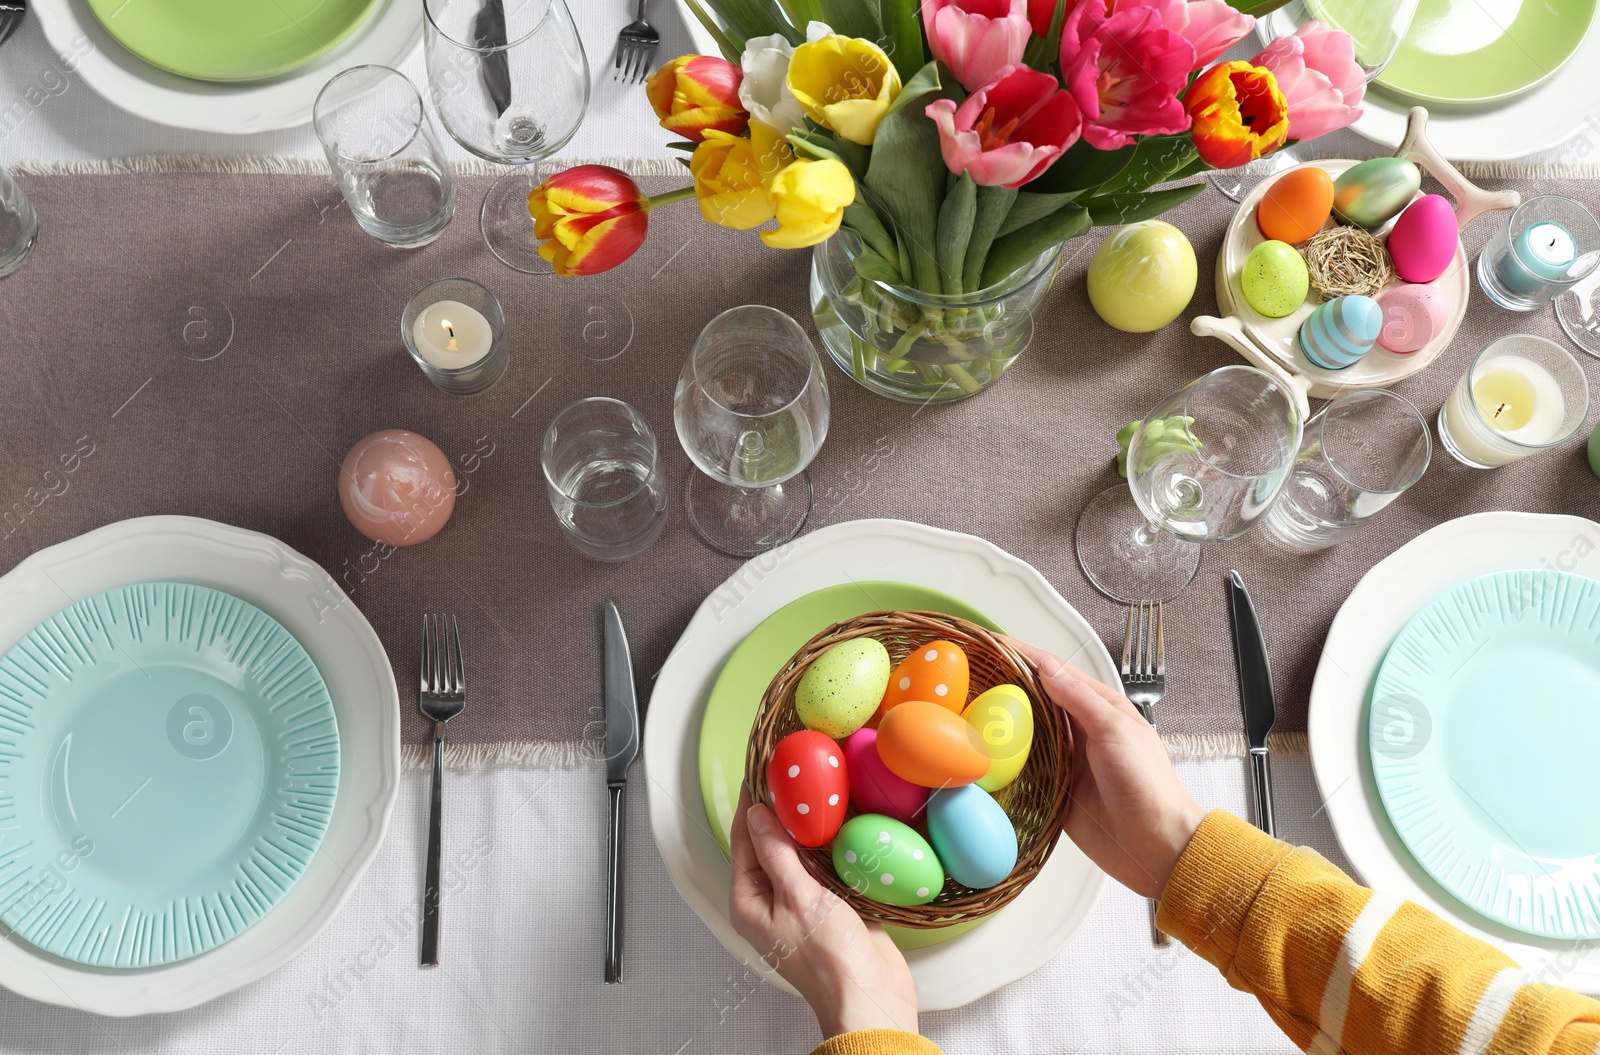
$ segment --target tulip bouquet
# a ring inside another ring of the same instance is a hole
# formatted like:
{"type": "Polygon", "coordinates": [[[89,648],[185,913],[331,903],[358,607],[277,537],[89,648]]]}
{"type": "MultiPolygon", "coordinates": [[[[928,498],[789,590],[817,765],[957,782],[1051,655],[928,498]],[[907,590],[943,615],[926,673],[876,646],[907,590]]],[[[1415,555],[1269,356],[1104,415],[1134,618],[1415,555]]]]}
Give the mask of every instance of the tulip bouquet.
{"type": "Polygon", "coordinates": [[[1202,191],[1205,183],[1182,181],[1212,168],[1241,166],[1293,141],[1310,139],[1354,121],[1365,83],[1347,35],[1313,22],[1247,61],[1216,61],[1251,29],[1254,19],[1223,0],[684,0],[724,53],[674,58],[647,79],[646,94],[662,125],[680,136],[693,186],[648,198],[619,170],[587,165],[554,175],[529,196],[545,255],[559,274],[589,274],[615,266],[643,243],[650,209],[693,196],[709,223],[758,233],[767,246],[814,247],[812,296],[818,329],[833,358],[871,388],[905,399],[961,398],[997,380],[1031,336],[1032,310],[1052,280],[1063,243],[1095,225],[1126,223],[1159,215],[1202,191]]]}

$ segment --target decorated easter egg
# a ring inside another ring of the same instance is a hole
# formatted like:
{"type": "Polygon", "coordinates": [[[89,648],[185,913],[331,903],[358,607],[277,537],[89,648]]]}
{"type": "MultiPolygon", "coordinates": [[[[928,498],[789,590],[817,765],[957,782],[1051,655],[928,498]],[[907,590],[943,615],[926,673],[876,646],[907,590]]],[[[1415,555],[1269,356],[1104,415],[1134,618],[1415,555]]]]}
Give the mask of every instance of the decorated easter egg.
{"type": "Polygon", "coordinates": [[[966,706],[969,683],[969,669],[967,657],[959,646],[947,641],[933,641],[914,650],[893,671],[879,711],[880,716],[889,709],[907,700],[922,700],[938,703],[958,713],[966,706]]]}
{"type": "Polygon", "coordinates": [[[1430,193],[1414,201],[1401,213],[1390,232],[1386,244],[1398,276],[1409,283],[1428,283],[1436,279],[1446,271],[1454,259],[1459,235],[1455,212],[1444,197],[1430,193]]]}
{"type": "Polygon", "coordinates": [[[929,792],[927,787],[908,782],[890,771],[879,755],[877,744],[878,730],[863,727],[845,739],[841,745],[849,772],[850,800],[859,812],[884,814],[907,824],[917,824],[922,818],[929,792]]]}
{"type": "Polygon", "coordinates": [[[865,724],[875,713],[888,684],[891,666],[889,654],[883,645],[870,637],[860,637],[835,644],[815,659],[804,673],[796,689],[795,706],[800,721],[808,728],[836,739],[845,737],[865,724]]]}
{"type": "Polygon", "coordinates": [[[924,904],[936,898],[944,886],[945,875],[937,855],[925,839],[910,827],[892,818],[876,814],[860,814],[850,819],[841,829],[832,845],[833,864],[837,875],[858,894],[871,900],[890,905],[911,906],[924,904]]]}
{"type": "Polygon", "coordinates": [[[1405,355],[1420,350],[1445,331],[1450,319],[1450,307],[1447,297],[1435,286],[1423,284],[1404,284],[1389,288],[1376,298],[1383,314],[1378,344],[1392,352],[1405,355]]]}
{"type": "Polygon", "coordinates": [[[1318,232],[1330,217],[1334,198],[1334,183],[1332,177],[1320,167],[1308,166],[1293,169],[1272,183],[1257,206],[1256,217],[1258,227],[1266,238],[1298,245],[1318,232]]]}
{"type": "Polygon", "coordinates": [[[1333,213],[1346,222],[1370,229],[1379,227],[1404,209],[1421,187],[1421,171],[1414,163],[1394,156],[1366,160],[1349,168],[1334,181],[1333,213]]]}
{"type": "Polygon", "coordinates": [[[849,770],[845,754],[835,742],[823,734],[801,729],[786,736],[778,742],[767,765],[766,778],[774,813],[795,841],[806,847],[820,846],[833,838],[847,815],[850,787],[849,770]]]}
{"type": "Polygon", "coordinates": [[[987,889],[1003,881],[1015,866],[1018,855],[1018,838],[1009,817],[989,793],[976,785],[935,790],[930,797],[927,811],[929,838],[945,871],[959,883],[975,889],[987,889]]]}
{"type": "Polygon", "coordinates": [[[1277,240],[1268,240],[1257,245],[1246,258],[1240,280],[1243,294],[1250,307],[1260,314],[1270,318],[1280,318],[1292,314],[1304,301],[1310,289],[1309,273],[1303,257],[1290,244],[1277,240]]]}
{"type": "Polygon", "coordinates": [[[979,732],[958,715],[938,704],[912,700],[899,704],[885,715],[878,728],[877,746],[880,757],[892,773],[912,783],[934,788],[967,784],[981,779],[989,770],[990,758],[979,732]]]}
{"type": "Polygon", "coordinates": [[[1087,285],[1091,305],[1105,322],[1120,330],[1136,333],[1149,332],[1167,325],[1182,313],[1196,290],[1198,268],[1192,245],[1180,230],[1162,220],[1145,220],[1120,227],[1100,243],[1088,266],[1087,285]]]}
{"type": "Polygon", "coordinates": [[[1354,364],[1375,345],[1381,329],[1383,313],[1377,302],[1366,296],[1343,296],[1320,305],[1302,324],[1299,335],[1300,347],[1306,358],[1315,365],[1332,370],[1344,369],[1354,364]]]}
{"type": "Polygon", "coordinates": [[[1014,781],[1024,766],[1031,750],[1034,728],[1033,710],[1029,697],[1016,685],[1004,684],[989,689],[972,701],[963,714],[964,720],[977,730],[990,756],[990,765],[987,773],[975,783],[987,792],[995,792],[1014,781]]]}

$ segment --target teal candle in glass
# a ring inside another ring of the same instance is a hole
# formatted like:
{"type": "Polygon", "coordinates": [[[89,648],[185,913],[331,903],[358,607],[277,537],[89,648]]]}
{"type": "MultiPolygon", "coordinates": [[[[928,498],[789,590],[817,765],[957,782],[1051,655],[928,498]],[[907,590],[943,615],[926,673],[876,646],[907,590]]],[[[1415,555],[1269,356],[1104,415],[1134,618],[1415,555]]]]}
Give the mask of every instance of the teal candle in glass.
{"type": "Polygon", "coordinates": [[[1499,279],[1508,289],[1521,294],[1538,295],[1549,283],[1561,280],[1572,266],[1576,258],[1576,243],[1567,228],[1553,221],[1544,221],[1527,225],[1513,241],[1510,250],[1502,255],[1496,269],[1499,279]]]}

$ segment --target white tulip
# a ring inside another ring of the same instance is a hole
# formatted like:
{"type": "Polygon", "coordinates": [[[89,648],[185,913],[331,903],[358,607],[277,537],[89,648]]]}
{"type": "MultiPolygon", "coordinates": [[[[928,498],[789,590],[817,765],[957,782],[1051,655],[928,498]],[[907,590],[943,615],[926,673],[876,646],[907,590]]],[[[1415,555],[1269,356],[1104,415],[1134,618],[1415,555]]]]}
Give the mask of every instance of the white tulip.
{"type": "Polygon", "coordinates": [[[752,117],[785,135],[790,129],[805,128],[805,112],[787,86],[787,75],[793,48],[785,37],[775,34],[770,36],[750,38],[741,57],[742,79],[739,90],[740,103],[752,117]]]}

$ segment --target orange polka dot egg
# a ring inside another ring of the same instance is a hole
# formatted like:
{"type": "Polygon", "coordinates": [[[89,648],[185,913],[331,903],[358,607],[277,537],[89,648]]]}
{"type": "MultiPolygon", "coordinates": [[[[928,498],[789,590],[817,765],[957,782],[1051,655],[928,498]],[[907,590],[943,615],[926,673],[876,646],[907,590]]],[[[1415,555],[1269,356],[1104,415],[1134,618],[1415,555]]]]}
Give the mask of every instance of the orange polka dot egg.
{"type": "Polygon", "coordinates": [[[880,721],[890,709],[902,703],[914,700],[938,704],[958,714],[966,708],[970,679],[969,662],[964,652],[957,644],[942,640],[929,643],[911,652],[891,673],[888,686],[876,716],[880,721]]]}

